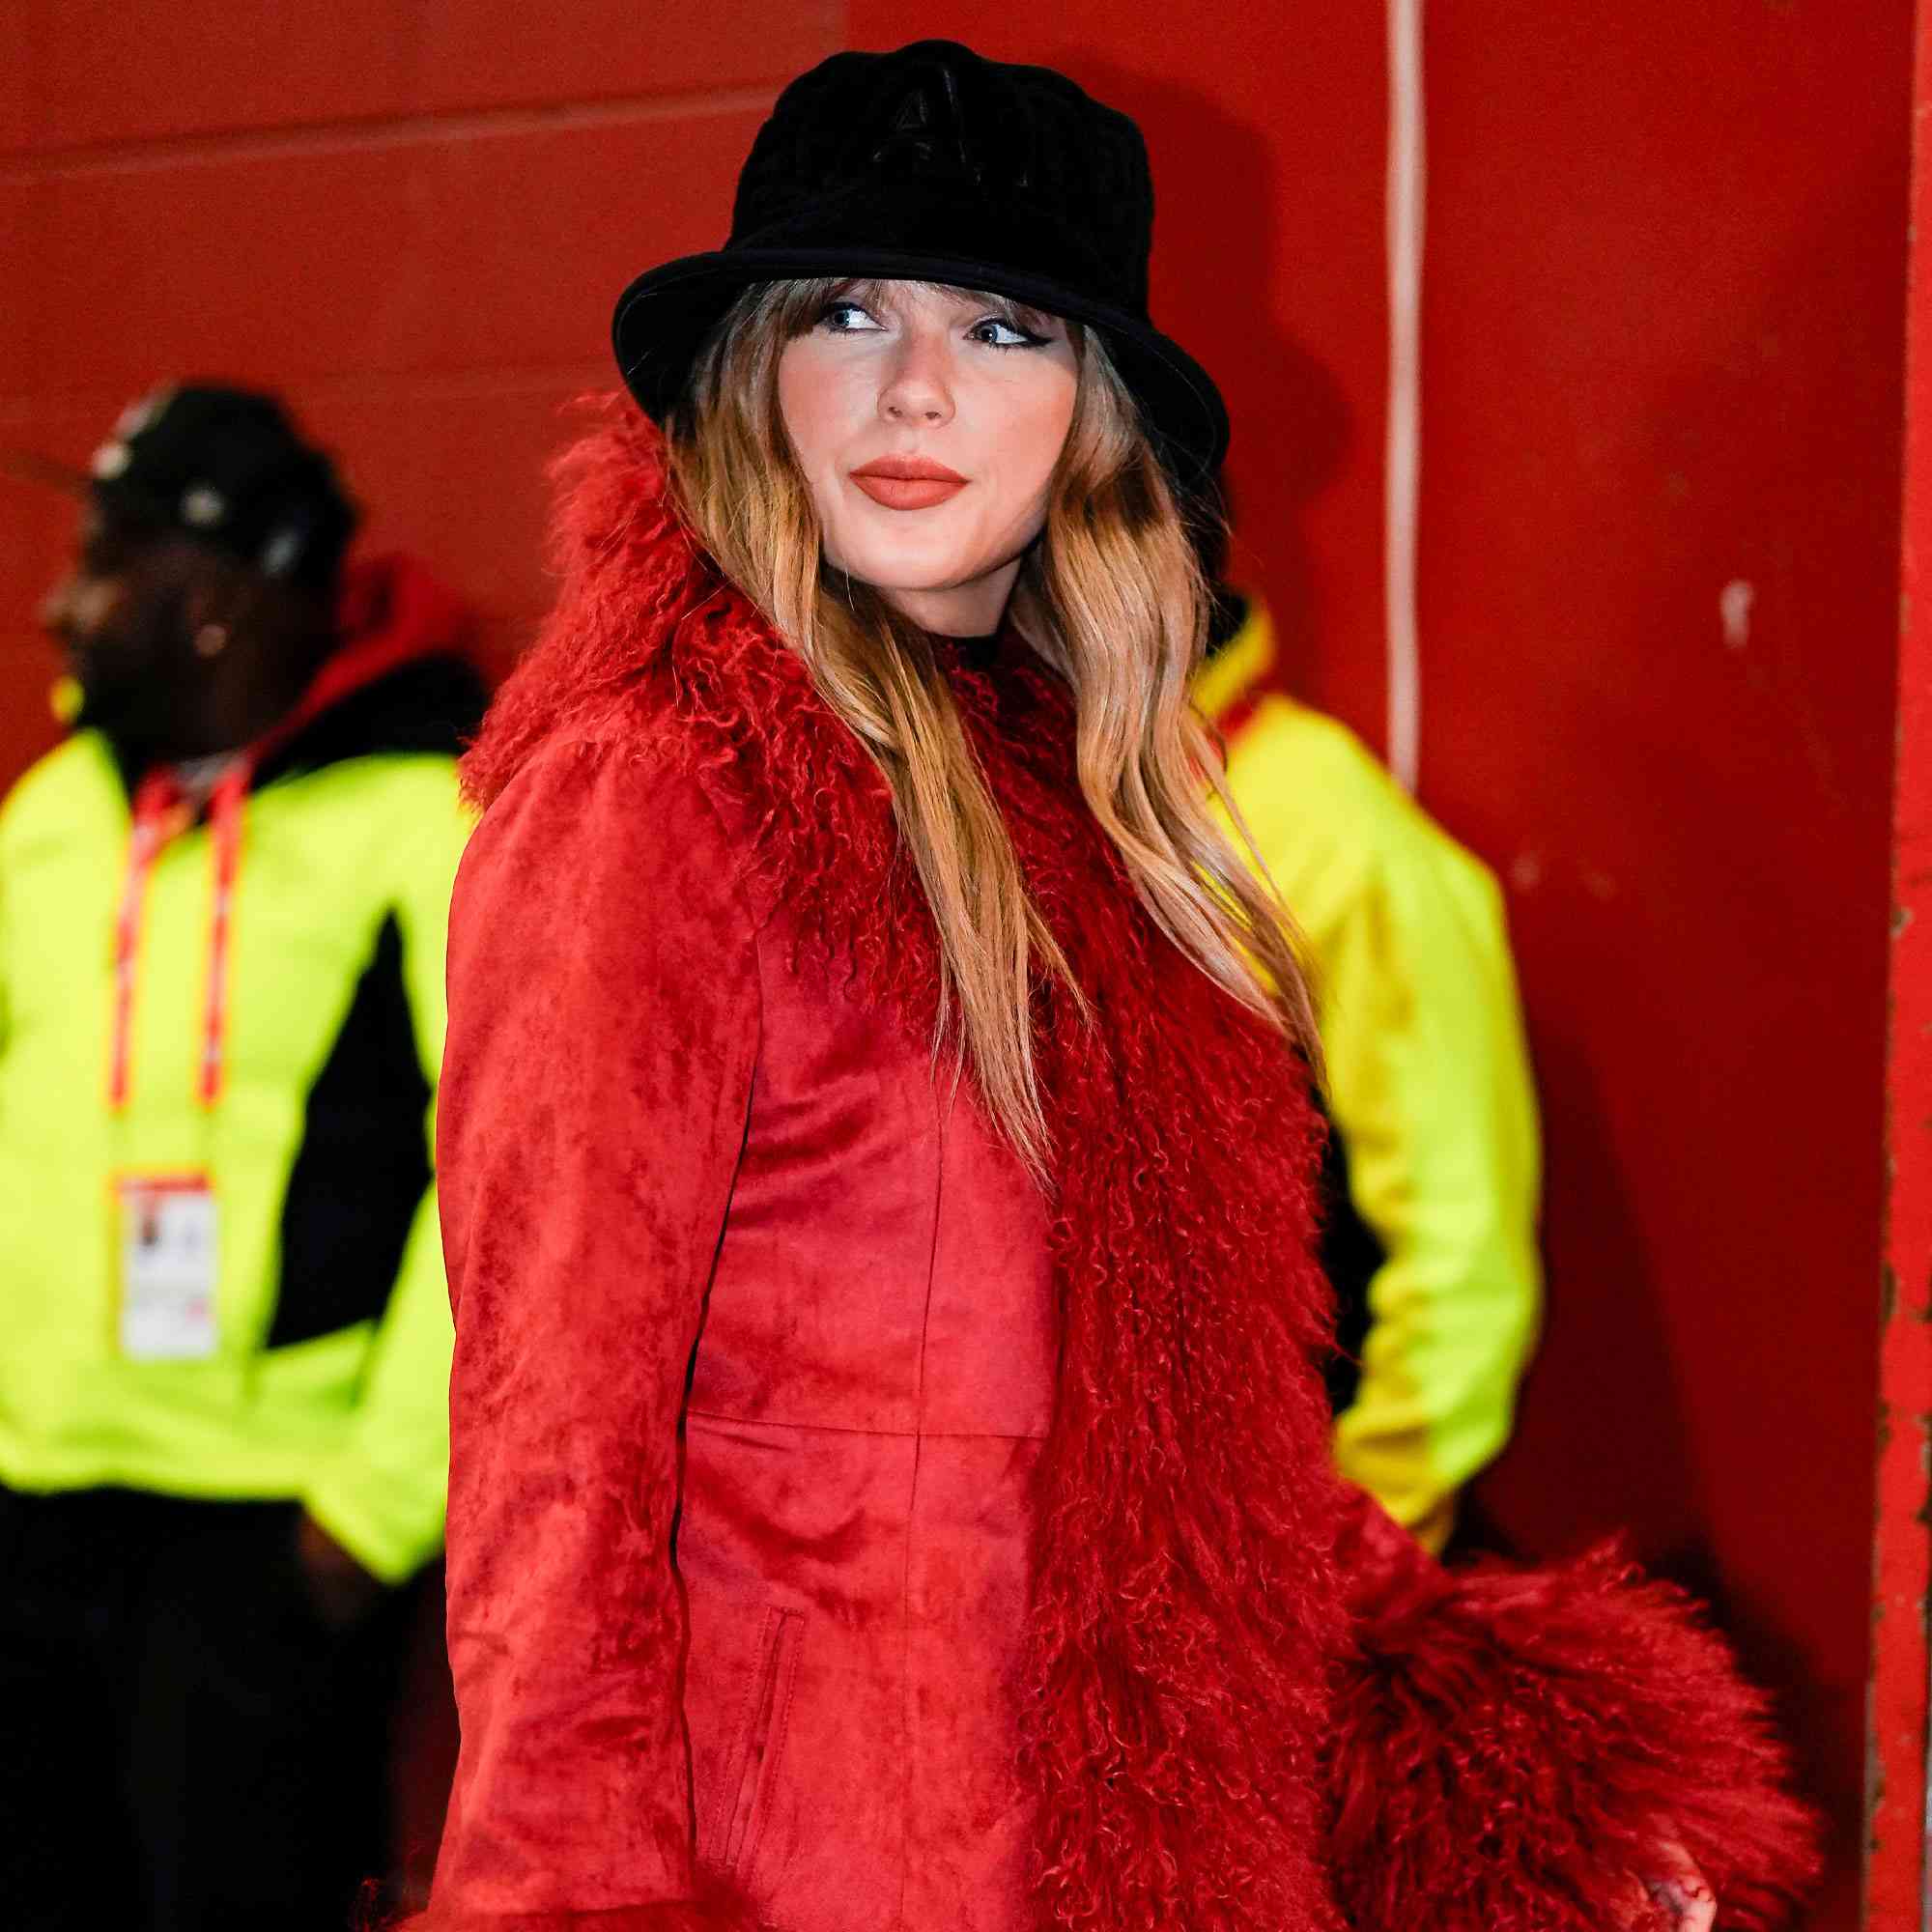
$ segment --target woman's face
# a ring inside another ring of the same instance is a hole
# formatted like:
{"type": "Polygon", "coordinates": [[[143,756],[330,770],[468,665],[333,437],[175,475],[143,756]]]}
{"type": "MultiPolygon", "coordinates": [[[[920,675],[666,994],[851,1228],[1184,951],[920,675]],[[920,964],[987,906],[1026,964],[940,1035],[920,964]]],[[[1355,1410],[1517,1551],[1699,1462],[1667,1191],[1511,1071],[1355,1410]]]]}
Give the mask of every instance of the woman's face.
{"type": "Polygon", "coordinates": [[[1077,358],[1065,324],[997,299],[915,282],[852,283],[835,292],[813,325],[782,350],[778,381],[781,413],[815,505],[829,562],[879,590],[912,620],[941,635],[977,636],[996,630],[1026,550],[1043,528],[1050,482],[1071,422],[1078,381],[1077,358]]]}

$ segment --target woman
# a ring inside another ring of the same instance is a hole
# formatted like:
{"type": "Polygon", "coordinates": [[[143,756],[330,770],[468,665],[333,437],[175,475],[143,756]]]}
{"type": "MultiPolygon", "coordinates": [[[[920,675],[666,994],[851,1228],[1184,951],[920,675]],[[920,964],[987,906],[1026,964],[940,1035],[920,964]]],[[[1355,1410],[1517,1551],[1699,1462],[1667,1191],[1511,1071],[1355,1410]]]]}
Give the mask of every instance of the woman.
{"type": "Polygon", "coordinates": [[[458,1329],[448,1577],[464,1747],[432,1912],[450,1926],[973,1930],[1669,1925],[1769,1924],[1808,1857],[1759,1708],[1684,1605],[1599,1561],[1554,1576],[1449,1579],[1330,1473],[1321,1378],[1328,1310],[1310,1248],[1309,1008],[1287,922],[1205,815],[1217,759],[1185,696],[1206,625],[1181,500],[1220,461],[1226,427],[1212,383],[1145,317],[1151,194],[1138,132],[1057,75],[932,44],[831,60],[788,88],[752,152],[726,249],[646,274],[618,308],[618,360],[655,428],[625,416],[576,453],[563,520],[566,588],[545,639],[502,696],[468,769],[486,812],[455,905],[440,1172],[458,1329]]]}

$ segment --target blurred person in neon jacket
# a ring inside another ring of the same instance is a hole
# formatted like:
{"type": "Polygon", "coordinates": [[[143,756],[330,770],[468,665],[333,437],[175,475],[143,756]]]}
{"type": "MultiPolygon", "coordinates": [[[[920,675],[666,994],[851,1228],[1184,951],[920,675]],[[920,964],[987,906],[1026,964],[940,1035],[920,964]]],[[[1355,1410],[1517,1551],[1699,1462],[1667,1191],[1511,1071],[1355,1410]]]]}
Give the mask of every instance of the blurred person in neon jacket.
{"type": "Polygon", "coordinates": [[[1439,1550],[1453,1528],[1458,1492],[1508,1440],[1518,1384],[1532,1346],[1541,1297],[1536,1230],[1540,1179],[1538,1122],[1500,893],[1488,869],[1435,823],[1343,724],[1266,687],[1276,655],[1271,615],[1259,597],[1223,589],[1211,647],[1196,683],[1196,701],[1224,736],[1229,789],[1281,895],[1302,928],[1314,962],[1333,1135],[1322,1257],[1339,1296],[1339,1350],[1330,1378],[1340,1466],[1432,1549],[1439,1550]]]}
{"type": "Polygon", "coordinates": [[[461,652],[469,615],[422,568],[400,556],[343,566],[355,517],[330,465],[270,398],[217,386],[181,386],[135,404],[93,458],[76,557],[43,612],[67,656],[77,708],[71,736],[23,778],[0,809],[0,1895],[9,1927],[340,1927],[359,1875],[381,1868],[385,1710],[407,1623],[405,1586],[439,1551],[443,1528],[451,1333],[431,1170],[430,1116],[444,1030],[442,965],[448,895],[465,835],[453,757],[483,696],[461,652]]]}

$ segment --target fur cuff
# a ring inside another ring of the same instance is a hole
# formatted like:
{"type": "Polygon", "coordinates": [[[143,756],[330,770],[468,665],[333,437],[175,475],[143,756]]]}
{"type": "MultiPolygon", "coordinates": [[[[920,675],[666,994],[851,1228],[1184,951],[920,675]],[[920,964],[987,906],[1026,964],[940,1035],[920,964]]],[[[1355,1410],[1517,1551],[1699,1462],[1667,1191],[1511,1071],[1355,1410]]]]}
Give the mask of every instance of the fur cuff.
{"type": "Polygon", "coordinates": [[[1789,1767],[1761,1697],[1741,1680],[1724,1646],[1682,1592],[1648,1580],[1607,1549],[1559,1570],[1445,1572],[1430,1564],[1371,1565],[1355,1599],[1355,1648],[1339,1680],[1331,1767],[1336,1883],[1357,1932],[1440,1932],[1481,1925],[1488,1932],[1591,1932],[1634,1921],[1632,1877],[1655,1870],[1654,1846],[1666,1833],[1682,1841],[1719,1896],[1719,1923],[1732,1932],[1763,1932],[1784,1921],[1817,1870],[1813,1818],[1789,1793],[1789,1767]]]}

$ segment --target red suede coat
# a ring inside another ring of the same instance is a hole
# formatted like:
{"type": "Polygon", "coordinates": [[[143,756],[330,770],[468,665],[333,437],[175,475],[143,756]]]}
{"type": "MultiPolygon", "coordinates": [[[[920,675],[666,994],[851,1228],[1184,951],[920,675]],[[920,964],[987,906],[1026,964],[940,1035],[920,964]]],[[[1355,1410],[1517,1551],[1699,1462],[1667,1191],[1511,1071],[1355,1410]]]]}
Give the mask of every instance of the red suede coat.
{"type": "Polygon", "coordinates": [[[666,505],[651,434],[632,425],[580,451],[564,518],[566,592],[546,639],[507,690],[469,768],[488,810],[465,864],[452,923],[451,1021],[441,1097],[441,1196],[458,1326],[449,1536],[450,1640],[464,1741],[432,1914],[438,1924],[631,1932],[717,1924],[804,1932],[1151,1932],[1601,1928],[1667,1823],[1718,1886],[1728,1925],[1768,1924],[1809,1856],[1759,1708],[1688,1605],[1599,1559],[1561,1573],[1449,1578],[1331,1473],[1320,1375],[1327,1300],[1307,1255],[1315,1120],[1292,1057],[1155,931],[1080,798],[1068,694],[1018,640],[947,671],[992,791],[1084,999],[1042,985],[1037,1037],[1056,1152],[1046,1193],[989,1128],[968,1080],[935,1068],[936,944],[881,781],[791,653],[692,549],[666,505]]]}

